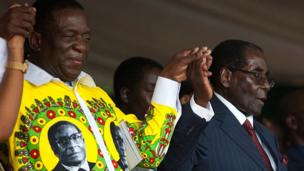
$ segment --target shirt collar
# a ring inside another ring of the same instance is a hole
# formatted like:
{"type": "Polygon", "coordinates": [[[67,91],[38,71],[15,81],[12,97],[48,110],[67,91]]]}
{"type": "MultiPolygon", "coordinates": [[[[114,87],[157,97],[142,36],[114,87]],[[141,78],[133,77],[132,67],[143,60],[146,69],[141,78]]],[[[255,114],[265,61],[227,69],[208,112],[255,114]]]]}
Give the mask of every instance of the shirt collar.
{"type": "Polygon", "coordinates": [[[62,163],[62,166],[68,170],[71,171],[77,171],[81,168],[87,171],[90,171],[90,169],[89,165],[87,161],[83,162],[80,166],[67,166],[62,163]]]}
{"type": "MultiPolygon", "coordinates": [[[[25,61],[28,63],[28,69],[25,75],[25,79],[36,86],[40,86],[48,83],[52,81],[58,81],[63,82],[58,78],[54,77],[47,72],[41,68],[34,64],[29,61],[25,61]]],[[[96,87],[96,85],[94,81],[90,75],[82,71],[81,72],[77,78],[77,79],[72,82],[78,82],[81,84],[91,87],[96,87]]]]}
{"type": "Polygon", "coordinates": [[[253,117],[254,116],[250,115],[247,117],[232,104],[222,96],[219,94],[215,92],[214,92],[215,94],[219,99],[230,111],[236,118],[242,126],[243,124],[246,120],[247,118],[253,127],[253,117]]]}

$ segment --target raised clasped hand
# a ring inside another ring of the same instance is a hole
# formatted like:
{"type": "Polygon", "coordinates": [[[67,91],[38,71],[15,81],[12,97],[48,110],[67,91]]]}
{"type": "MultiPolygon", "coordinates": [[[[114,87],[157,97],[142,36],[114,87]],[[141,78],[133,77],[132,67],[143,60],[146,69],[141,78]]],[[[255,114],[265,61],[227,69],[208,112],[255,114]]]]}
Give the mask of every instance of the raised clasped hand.
{"type": "Polygon", "coordinates": [[[204,107],[206,107],[208,103],[212,97],[213,93],[213,90],[209,80],[209,77],[213,74],[208,70],[211,66],[212,62],[211,50],[206,47],[201,47],[195,54],[198,58],[195,60],[189,65],[188,70],[188,77],[191,81],[194,91],[194,98],[196,103],[204,107]]]}

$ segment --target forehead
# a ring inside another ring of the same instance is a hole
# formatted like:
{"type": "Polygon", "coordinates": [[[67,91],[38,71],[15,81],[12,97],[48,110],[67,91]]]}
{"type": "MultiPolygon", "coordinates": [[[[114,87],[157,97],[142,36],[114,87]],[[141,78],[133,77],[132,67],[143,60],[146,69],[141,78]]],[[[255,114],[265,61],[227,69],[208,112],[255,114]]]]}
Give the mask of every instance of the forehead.
{"type": "Polygon", "coordinates": [[[146,68],[144,69],[142,74],[143,78],[140,80],[150,83],[155,83],[157,78],[159,75],[161,71],[161,69],[154,67],[153,68],[149,67],[150,68],[146,68]]]}
{"type": "Polygon", "coordinates": [[[87,17],[85,13],[82,9],[74,8],[66,8],[62,9],[58,9],[52,12],[53,20],[54,21],[53,24],[55,27],[61,31],[66,30],[85,31],[90,31],[90,30],[87,17]]]}
{"type": "Polygon", "coordinates": [[[68,136],[75,133],[78,133],[78,131],[75,127],[75,126],[68,124],[64,124],[66,125],[63,125],[59,127],[58,128],[55,134],[55,136],[68,136]]]}
{"type": "Polygon", "coordinates": [[[268,66],[266,62],[265,56],[263,52],[257,49],[249,48],[245,48],[247,49],[244,49],[243,55],[246,62],[246,64],[245,68],[246,68],[254,70],[254,69],[264,71],[268,71],[268,66]]]}

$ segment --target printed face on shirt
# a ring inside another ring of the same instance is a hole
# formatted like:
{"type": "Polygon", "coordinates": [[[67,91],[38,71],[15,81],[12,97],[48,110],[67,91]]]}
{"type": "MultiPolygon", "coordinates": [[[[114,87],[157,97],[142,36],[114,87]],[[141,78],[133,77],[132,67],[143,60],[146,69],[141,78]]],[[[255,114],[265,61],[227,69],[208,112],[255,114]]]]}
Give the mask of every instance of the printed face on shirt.
{"type": "Polygon", "coordinates": [[[58,122],[52,126],[57,128],[54,129],[50,128],[49,135],[50,142],[52,148],[62,164],[69,166],[78,166],[84,162],[85,162],[86,156],[85,143],[82,134],[76,126],[68,122],[58,122]],[[60,124],[59,126],[57,125],[60,124]]]}
{"type": "Polygon", "coordinates": [[[113,141],[115,145],[117,151],[118,151],[120,158],[120,160],[118,162],[121,168],[122,167],[124,169],[128,168],[127,157],[126,150],[124,145],[124,141],[122,137],[122,132],[119,127],[114,125],[114,123],[111,123],[110,126],[110,130],[112,135],[113,141]]]}
{"type": "Polygon", "coordinates": [[[55,77],[57,77],[64,81],[71,81],[76,79],[80,73],[83,67],[89,51],[90,29],[88,25],[87,19],[85,14],[83,10],[74,8],[66,8],[53,11],[53,20],[50,21],[47,33],[41,33],[41,43],[38,58],[36,59],[39,66],[55,77]]]}

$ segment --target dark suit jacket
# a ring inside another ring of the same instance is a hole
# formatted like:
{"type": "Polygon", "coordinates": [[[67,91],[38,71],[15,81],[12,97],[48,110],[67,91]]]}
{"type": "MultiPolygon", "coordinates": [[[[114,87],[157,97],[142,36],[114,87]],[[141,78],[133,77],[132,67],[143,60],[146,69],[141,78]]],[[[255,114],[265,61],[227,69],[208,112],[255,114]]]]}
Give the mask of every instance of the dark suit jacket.
{"type": "MultiPolygon", "coordinates": [[[[222,102],[215,96],[210,102],[216,115],[208,123],[194,114],[189,105],[185,108],[174,133],[168,152],[158,170],[161,171],[202,171],[206,170],[215,171],[221,171],[225,170],[230,171],[267,171],[262,159],[256,147],[245,130],[234,116],[222,102]],[[184,138],[186,140],[180,140],[184,138]]],[[[263,126],[254,119],[254,127],[259,136],[270,152],[276,164],[278,171],[284,171],[288,169],[281,163],[282,157],[279,151],[277,142],[273,135],[263,126]]]]}
{"type": "MultiPolygon", "coordinates": [[[[68,170],[64,167],[63,166],[61,162],[58,162],[58,163],[54,169],[52,170],[55,171],[70,171],[68,170]]],[[[90,170],[91,169],[95,166],[95,163],[88,162],[90,170]]]]}
{"type": "Polygon", "coordinates": [[[192,112],[190,105],[183,105],[182,108],[182,115],[175,128],[170,144],[169,149],[164,159],[160,165],[157,169],[158,171],[162,171],[189,170],[188,165],[192,162],[194,162],[195,158],[194,152],[197,148],[198,138],[207,125],[206,119],[203,119],[192,112]],[[183,164],[183,163],[187,162],[187,165],[183,164]],[[191,113],[188,112],[191,111],[191,113]]]}

